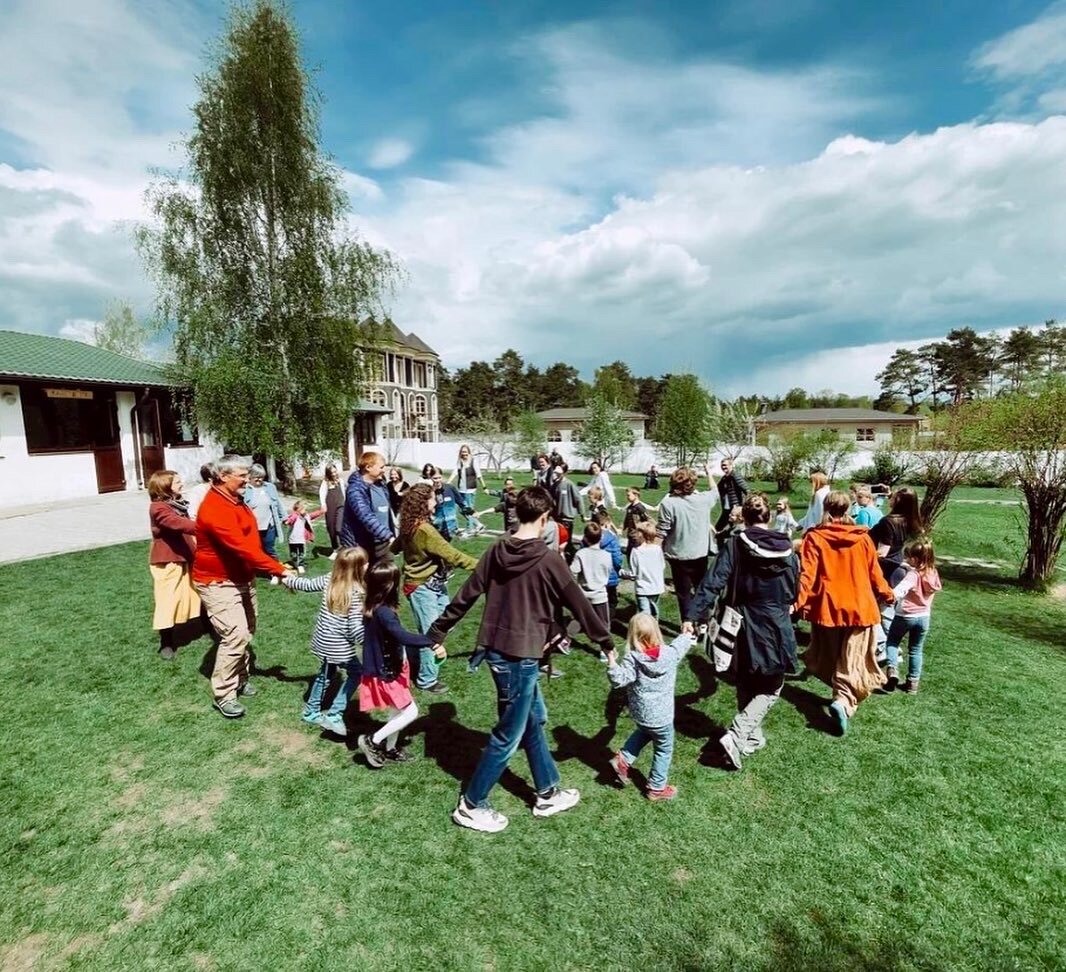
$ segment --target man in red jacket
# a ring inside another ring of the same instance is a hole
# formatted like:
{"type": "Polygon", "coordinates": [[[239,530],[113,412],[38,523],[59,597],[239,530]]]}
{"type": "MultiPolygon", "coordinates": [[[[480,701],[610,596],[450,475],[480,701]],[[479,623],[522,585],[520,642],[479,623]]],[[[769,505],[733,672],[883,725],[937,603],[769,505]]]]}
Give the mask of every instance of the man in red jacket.
{"type": "Polygon", "coordinates": [[[497,688],[498,719],[476,769],[461,795],[452,817],[461,826],[485,832],[498,832],[507,825],[507,818],[490,807],[487,796],[520,746],[526,751],[537,795],[532,814],[543,818],[572,808],[580,798],[579,790],[560,788],[560,777],[545,734],[547,711],[538,682],[540,663],[559,603],[565,606],[592,640],[606,652],[613,649],[609,630],[580,589],[563,558],[546,546],[541,536],[553,508],[552,496],[541,486],[531,486],[518,493],[515,509],[519,523],[515,533],[500,540],[481,557],[475,570],[451,604],[426,633],[438,644],[484,593],[486,600],[476,646],[483,651],[497,688]]]}
{"type": "Polygon", "coordinates": [[[211,682],[216,707],[225,718],[241,718],[246,712],[237,695],[252,696],[257,691],[248,681],[250,662],[249,645],[256,626],[257,607],[255,584],[256,571],[277,576],[292,572],[262,550],[255,514],[241,500],[248,478],[249,462],[240,456],[228,455],[219,460],[212,483],[199,508],[197,518],[197,547],[193,562],[192,579],[219,639],[211,682]]]}

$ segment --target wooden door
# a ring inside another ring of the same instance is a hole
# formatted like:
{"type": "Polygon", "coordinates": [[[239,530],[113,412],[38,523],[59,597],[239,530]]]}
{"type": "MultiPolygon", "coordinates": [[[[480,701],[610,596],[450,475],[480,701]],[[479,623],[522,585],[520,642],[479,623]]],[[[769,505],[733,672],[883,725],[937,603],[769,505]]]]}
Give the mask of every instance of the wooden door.
{"type": "Polygon", "coordinates": [[[95,394],[93,449],[95,462],[98,492],[103,493],[124,490],[126,483],[119,431],[115,397],[113,392],[103,392],[95,394]]]}
{"type": "Polygon", "coordinates": [[[164,446],[162,440],[158,401],[154,396],[143,399],[136,407],[136,413],[138,429],[138,443],[140,451],[142,473],[145,485],[154,473],[165,468],[164,446]]]}

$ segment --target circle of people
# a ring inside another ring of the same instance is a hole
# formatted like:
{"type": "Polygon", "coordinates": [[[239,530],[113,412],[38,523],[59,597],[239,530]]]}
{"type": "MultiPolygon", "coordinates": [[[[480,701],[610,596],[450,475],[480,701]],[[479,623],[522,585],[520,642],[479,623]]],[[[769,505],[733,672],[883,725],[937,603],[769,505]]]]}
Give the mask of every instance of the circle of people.
{"type": "MultiPolygon", "coordinates": [[[[588,483],[576,484],[558,452],[532,458],[532,484],[520,489],[510,477],[499,491],[488,490],[472,451],[464,444],[449,480],[431,463],[413,485],[377,451],[365,451],[345,484],[335,465],[327,465],[314,512],[300,499],[287,515],[262,466],[232,454],[202,467],[202,482],[187,490],[175,471],[156,472],[148,484],[152,541],[150,561],[161,657],[174,658],[178,626],[205,616],[218,643],[211,684],[215,708],[227,719],[241,718],[256,686],[249,679],[257,612],[256,576],[322,597],[309,646],[321,665],[304,700],[302,721],[345,736],[344,713],[356,693],[361,711],[384,713],[385,723],[356,742],[371,769],[414,759],[400,738],[419,714],[412,688],[435,696],[449,691],[439,676],[450,630],[482,599],[485,603],[467,671],[487,665],[496,686],[499,715],[472,775],[462,787],[452,818],[458,825],[484,832],[500,832],[509,821],[489,803],[490,793],[519,747],[527,756],[535,792],[532,815],[545,818],[574,807],[581,794],[564,786],[545,735],[548,716],[540,679],[560,676],[552,659],[569,651],[579,630],[597,649],[611,687],[625,690],[635,729],[609,762],[622,786],[645,746],[653,752],[644,795],[655,802],[675,799],[678,788],[667,781],[674,743],[674,697],[678,664],[698,639],[736,686],[737,714],[717,742],[722,768],[736,770],[767,743],[763,725],[787,678],[812,674],[830,686],[826,728],[843,736],[860,703],[872,693],[918,692],[933,598],[941,586],[914,490],[899,487],[888,499],[887,515],[870,486],[834,492],[824,472],[811,474],[812,502],[800,522],[793,517],[787,498],[752,492],[727,458],[718,480],[705,464],[706,490],[692,468],[676,468],[658,508],[642,501],[640,488],[627,488],[620,530],[614,523],[619,509],[608,472],[593,462],[588,483]],[[621,580],[632,580],[636,603],[621,658],[610,636],[621,580]],[[502,513],[504,534],[476,560],[451,542],[483,532],[480,515],[502,513]],[[333,563],[329,574],[304,577],[307,552],[319,517],[326,523],[333,563]],[[682,625],[668,644],[658,621],[668,565],[682,625]],[[810,642],[799,666],[796,633],[799,618],[810,622],[810,642]],[[408,599],[418,631],[405,629],[398,615],[401,594],[408,599]],[[453,570],[471,572],[452,600],[447,585],[453,570]],[[281,563],[275,547],[287,526],[290,563],[281,563]],[[498,502],[479,512],[476,508],[479,487],[498,502]],[[900,650],[906,639],[908,669],[900,684],[900,650]],[[326,707],[332,681],[344,679],[326,707]]],[[[645,490],[660,487],[655,466],[645,476],[645,490]]]]}

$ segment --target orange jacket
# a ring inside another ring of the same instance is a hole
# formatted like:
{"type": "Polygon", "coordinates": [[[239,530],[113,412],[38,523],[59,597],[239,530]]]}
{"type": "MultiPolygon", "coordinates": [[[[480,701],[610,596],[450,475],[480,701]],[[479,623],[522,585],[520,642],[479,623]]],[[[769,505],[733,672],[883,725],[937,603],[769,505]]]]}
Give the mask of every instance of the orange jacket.
{"type": "Polygon", "coordinates": [[[242,584],[253,580],[256,572],[278,575],[285,573],[285,567],[263,551],[254,513],[239,500],[213,486],[207,493],[199,508],[196,523],[197,545],[193,561],[192,580],[204,584],[227,581],[242,584]]]}
{"type": "Polygon", "coordinates": [[[893,590],[885,581],[878,563],[875,547],[866,528],[846,523],[829,523],[814,527],[805,534],[800,551],[801,569],[795,612],[813,623],[828,627],[867,627],[880,623],[880,613],[875,593],[885,604],[894,602],[893,590]]]}

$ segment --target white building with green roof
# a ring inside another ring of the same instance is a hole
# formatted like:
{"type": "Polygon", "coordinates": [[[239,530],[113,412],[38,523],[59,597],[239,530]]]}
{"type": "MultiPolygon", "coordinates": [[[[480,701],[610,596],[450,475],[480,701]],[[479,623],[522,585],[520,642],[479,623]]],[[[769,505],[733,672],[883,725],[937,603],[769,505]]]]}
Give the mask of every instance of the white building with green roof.
{"type": "Polygon", "coordinates": [[[0,330],[0,508],[142,488],[154,471],[166,468],[177,470],[189,482],[199,482],[199,467],[222,452],[218,443],[200,436],[192,420],[186,395],[160,366],[73,340],[42,335],[0,330]]]}

